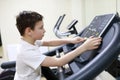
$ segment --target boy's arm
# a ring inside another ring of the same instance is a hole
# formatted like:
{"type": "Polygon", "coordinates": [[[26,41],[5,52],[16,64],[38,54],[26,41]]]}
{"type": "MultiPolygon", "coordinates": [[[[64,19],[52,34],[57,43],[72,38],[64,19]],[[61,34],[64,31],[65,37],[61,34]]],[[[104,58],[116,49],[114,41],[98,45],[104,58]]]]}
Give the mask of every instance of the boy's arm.
{"type": "Polygon", "coordinates": [[[77,44],[76,43],[82,42],[86,39],[85,38],[77,37],[73,38],[65,39],[60,39],[54,40],[44,41],[42,42],[42,46],[57,46],[69,43],[77,44]]]}
{"type": "Polygon", "coordinates": [[[90,50],[98,48],[101,43],[101,38],[90,38],[86,40],[82,45],[78,47],[74,50],[66,54],[59,58],[51,57],[47,56],[43,62],[42,62],[41,66],[64,66],[62,65],[66,64],[72,60],[76,57],[83,53],[84,52],[88,50],[90,50]]]}
{"type": "Polygon", "coordinates": [[[79,53],[84,53],[82,52],[86,51],[84,47],[83,49],[82,45],[80,50],[80,47],[74,50],[63,56],[59,58],[46,56],[45,60],[41,63],[41,66],[51,67],[58,66],[62,66],[66,64],[72,60],[79,55],[81,54],[79,53]]]}

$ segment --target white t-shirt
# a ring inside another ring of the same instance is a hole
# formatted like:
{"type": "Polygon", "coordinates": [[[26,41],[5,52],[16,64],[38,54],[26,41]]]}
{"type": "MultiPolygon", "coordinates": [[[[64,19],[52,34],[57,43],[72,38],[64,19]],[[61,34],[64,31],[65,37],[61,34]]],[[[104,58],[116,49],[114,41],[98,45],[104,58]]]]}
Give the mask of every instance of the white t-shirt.
{"type": "Polygon", "coordinates": [[[42,54],[41,53],[39,49],[39,47],[41,44],[40,40],[39,42],[38,40],[35,45],[37,46],[32,45],[27,42],[23,40],[21,42],[20,52],[17,56],[16,63],[16,71],[14,80],[41,80],[41,68],[40,64],[42,63],[46,56],[42,54]]]}

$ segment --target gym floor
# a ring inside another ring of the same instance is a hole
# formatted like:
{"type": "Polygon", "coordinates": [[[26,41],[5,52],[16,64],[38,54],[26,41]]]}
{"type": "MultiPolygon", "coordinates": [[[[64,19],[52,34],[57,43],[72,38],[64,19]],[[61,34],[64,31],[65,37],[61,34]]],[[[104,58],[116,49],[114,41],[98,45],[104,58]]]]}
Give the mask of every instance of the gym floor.
{"type": "Polygon", "coordinates": [[[42,80],[46,80],[43,76],[42,79],[42,80]]]}

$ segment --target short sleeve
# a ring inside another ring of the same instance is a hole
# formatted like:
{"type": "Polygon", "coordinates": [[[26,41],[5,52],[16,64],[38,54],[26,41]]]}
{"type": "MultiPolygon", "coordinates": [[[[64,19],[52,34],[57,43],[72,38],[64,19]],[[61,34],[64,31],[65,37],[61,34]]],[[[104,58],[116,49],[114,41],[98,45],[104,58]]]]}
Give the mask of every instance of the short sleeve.
{"type": "Polygon", "coordinates": [[[26,54],[23,61],[25,64],[33,68],[33,69],[37,69],[44,60],[46,56],[40,53],[39,49],[38,51],[28,51],[28,53],[26,53],[26,54]]]}
{"type": "Polygon", "coordinates": [[[36,46],[40,47],[43,43],[41,40],[36,40],[35,43],[36,46]]]}

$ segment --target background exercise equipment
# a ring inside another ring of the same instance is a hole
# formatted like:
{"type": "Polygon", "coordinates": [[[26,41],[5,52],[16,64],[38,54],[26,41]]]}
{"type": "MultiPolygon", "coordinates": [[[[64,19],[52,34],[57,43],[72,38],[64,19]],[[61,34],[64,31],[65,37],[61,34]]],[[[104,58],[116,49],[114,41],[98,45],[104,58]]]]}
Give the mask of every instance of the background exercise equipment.
{"type": "Polygon", "coordinates": [[[79,20],[74,19],[67,27],[67,29],[70,31],[65,32],[61,32],[59,29],[62,22],[65,16],[65,14],[63,14],[63,15],[59,17],[53,29],[53,31],[58,38],[62,38],[67,37],[73,34],[78,34],[77,30],[76,30],[75,26],[78,21],[79,20]]]}

